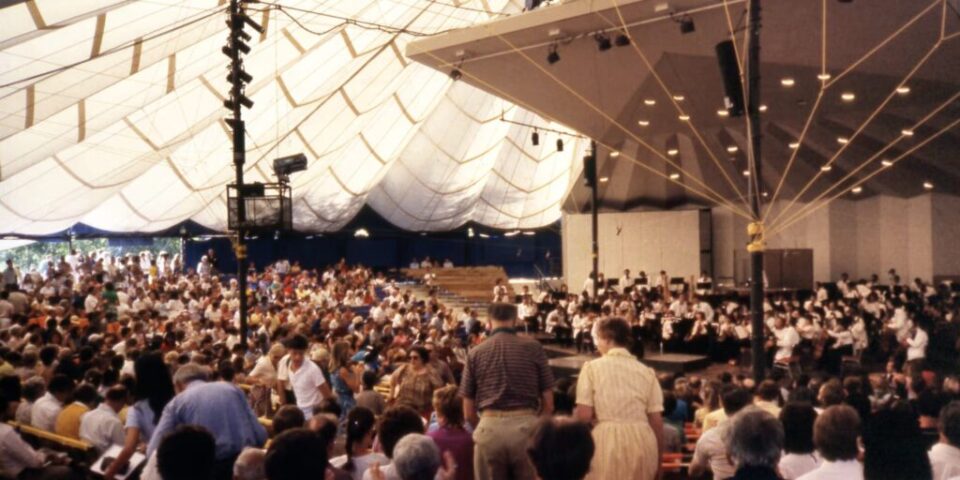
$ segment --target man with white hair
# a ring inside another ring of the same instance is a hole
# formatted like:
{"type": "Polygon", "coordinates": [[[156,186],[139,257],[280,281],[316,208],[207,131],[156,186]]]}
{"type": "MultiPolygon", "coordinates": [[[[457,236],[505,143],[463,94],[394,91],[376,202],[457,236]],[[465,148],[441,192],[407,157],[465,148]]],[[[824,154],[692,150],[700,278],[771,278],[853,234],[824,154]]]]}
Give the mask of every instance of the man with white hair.
{"type": "Polygon", "coordinates": [[[265,467],[265,451],[258,448],[247,447],[243,449],[233,465],[233,480],[266,480],[265,467]]]}

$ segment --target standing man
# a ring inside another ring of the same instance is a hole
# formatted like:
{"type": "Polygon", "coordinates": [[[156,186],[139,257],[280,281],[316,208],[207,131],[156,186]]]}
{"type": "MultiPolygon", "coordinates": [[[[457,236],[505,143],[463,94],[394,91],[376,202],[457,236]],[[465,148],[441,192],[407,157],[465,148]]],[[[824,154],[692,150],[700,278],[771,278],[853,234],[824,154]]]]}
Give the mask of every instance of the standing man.
{"type": "Polygon", "coordinates": [[[470,352],[463,374],[460,393],[464,400],[463,406],[465,418],[476,427],[475,434],[474,468],[477,480],[509,479],[533,479],[537,476],[526,454],[527,444],[535,427],[538,416],[551,416],[554,407],[552,391],[554,379],[542,346],[535,339],[516,336],[517,309],[515,305],[495,302],[489,309],[491,336],[470,352]]]}
{"type": "Polygon", "coordinates": [[[232,467],[236,458],[245,447],[261,447],[267,439],[267,432],[259,422],[242,391],[233,384],[225,382],[208,382],[210,371],[205,367],[192,362],[178,368],[173,378],[177,394],[165,407],[147,448],[147,457],[155,453],[166,435],[176,430],[178,426],[190,424],[202,427],[211,433],[215,440],[216,459],[214,480],[226,480],[232,478],[232,467]]]}
{"type": "Polygon", "coordinates": [[[320,369],[314,362],[306,358],[306,352],[309,346],[307,338],[302,335],[295,335],[288,340],[285,345],[288,351],[287,360],[281,360],[282,367],[278,373],[278,378],[288,383],[293,393],[297,407],[303,411],[305,418],[311,418],[315,407],[325,398],[332,398],[333,394],[320,369]]]}
{"type": "Polygon", "coordinates": [[[6,261],[6,268],[2,271],[3,283],[4,290],[13,290],[17,288],[19,284],[19,273],[14,266],[12,259],[8,258],[6,261]]]}

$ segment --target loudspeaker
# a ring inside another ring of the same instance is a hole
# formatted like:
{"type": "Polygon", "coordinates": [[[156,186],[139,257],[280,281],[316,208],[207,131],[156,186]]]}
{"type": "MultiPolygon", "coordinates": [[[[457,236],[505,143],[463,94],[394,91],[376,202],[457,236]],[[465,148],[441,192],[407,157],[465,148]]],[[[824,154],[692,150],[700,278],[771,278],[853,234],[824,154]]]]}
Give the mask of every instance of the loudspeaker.
{"type": "Polygon", "coordinates": [[[717,57],[724,86],[725,98],[725,105],[729,113],[730,117],[738,117],[743,115],[744,111],[744,93],[740,79],[741,73],[739,67],[733,42],[729,40],[726,40],[717,44],[715,48],[717,57]]]}

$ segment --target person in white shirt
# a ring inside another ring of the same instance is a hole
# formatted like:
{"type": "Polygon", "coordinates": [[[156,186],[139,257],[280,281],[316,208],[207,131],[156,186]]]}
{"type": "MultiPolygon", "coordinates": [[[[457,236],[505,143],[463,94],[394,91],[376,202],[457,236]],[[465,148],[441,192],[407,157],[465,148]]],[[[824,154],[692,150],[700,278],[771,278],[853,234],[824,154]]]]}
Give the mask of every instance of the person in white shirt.
{"type": "Polygon", "coordinates": [[[787,323],[786,319],[779,315],[775,317],[773,332],[774,334],[774,344],[776,348],[774,355],[774,363],[784,364],[789,363],[792,357],[795,346],[800,343],[800,338],[795,328],[787,323]]]}
{"type": "Polygon", "coordinates": [[[940,441],[929,450],[929,457],[933,472],[933,480],[948,480],[960,476],[960,401],[952,401],[940,411],[939,422],[940,441]]]}
{"type": "Polygon", "coordinates": [[[314,362],[306,358],[305,355],[309,345],[307,339],[301,335],[296,335],[286,342],[286,346],[289,352],[289,358],[287,367],[289,383],[295,397],[297,406],[303,411],[306,418],[312,417],[314,409],[323,398],[332,398],[333,394],[320,369],[314,362]]]}
{"type": "Polygon", "coordinates": [[[30,423],[33,427],[52,432],[55,426],[57,418],[74,389],[74,384],[72,380],[65,375],[59,374],[51,378],[48,387],[48,391],[36,401],[31,411],[31,418],[30,423]]]}
{"type": "Polygon", "coordinates": [[[860,429],[860,420],[858,414],[852,407],[845,405],[834,405],[824,410],[818,417],[814,424],[814,442],[822,461],[819,467],[801,476],[796,480],[863,480],[863,467],[857,459],[858,451],[858,440],[860,429]]]}
{"type": "Polygon", "coordinates": [[[9,400],[0,395],[0,478],[20,479],[69,478],[70,472],[69,467],[52,465],[44,466],[48,460],[46,455],[34,449],[31,445],[24,441],[16,430],[6,422],[17,407],[18,402],[9,400]]]}
{"type": "Polygon", "coordinates": [[[739,387],[730,386],[725,388],[721,396],[722,411],[725,417],[716,427],[705,430],[697,442],[693,456],[690,463],[689,475],[692,479],[701,476],[708,470],[712,472],[714,479],[727,479],[733,476],[736,470],[728,454],[725,440],[730,424],[730,418],[751,404],[752,400],[750,393],[739,387]]]}
{"type": "Polygon", "coordinates": [[[906,357],[908,363],[915,364],[921,364],[925,358],[926,354],[926,350],[929,343],[929,338],[926,326],[917,324],[912,326],[913,335],[905,340],[907,348],[906,357]]]}
{"type": "Polygon", "coordinates": [[[82,415],[80,421],[79,435],[81,439],[95,446],[100,453],[104,452],[112,445],[123,446],[125,439],[125,435],[119,413],[125,405],[128,395],[125,387],[118,385],[109,389],[105,396],[105,400],[96,408],[82,415]]]}
{"type": "Polygon", "coordinates": [[[816,454],[813,438],[814,423],[817,416],[815,409],[807,402],[792,402],[785,405],[780,412],[779,419],[783,425],[785,438],[784,451],[779,463],[779,471],[784,480],[793,480],[817,468],[821,462],[820,457],[816,454]]]}

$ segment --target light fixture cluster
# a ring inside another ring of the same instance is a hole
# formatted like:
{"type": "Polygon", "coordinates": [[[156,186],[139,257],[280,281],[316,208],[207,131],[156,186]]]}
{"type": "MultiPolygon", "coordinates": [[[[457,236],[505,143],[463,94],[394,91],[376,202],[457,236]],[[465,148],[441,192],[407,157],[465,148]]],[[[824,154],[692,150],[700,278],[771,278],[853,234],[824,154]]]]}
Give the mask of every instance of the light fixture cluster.
{"type": "MultiPolygon", "coordinates": [[[[533,146],[540,146],[540,136],[539,132],[535,129],[531,136],[531,142],[533,146]]],[[[556,148],[558,152],[564,152],[564,143],[562,138],[558,138],[556,141],[556,148]]]]}
{"type": "Polygon", "coordinates": [[[251,35],[244,30],[244,26],[249,26],[262,35],[264,28],[249,18],[239,3],[232,3],[230,7],[230,17],[226,22],[230,32],[227,44],[220,51],[230,59],[230,69],[226,79],[231,85],[229,97],[224,100],[223,105],[235,114],[233,119],[228,119],[227,123],[235,129],[240,125],[239,114],[240,107],[252,108],[255,103],[244,94],[245,86],[251,82],[253,77],[244,70],[242,56],[250,53],[251,49],[247,42],[251,41],[251,35]]]}

